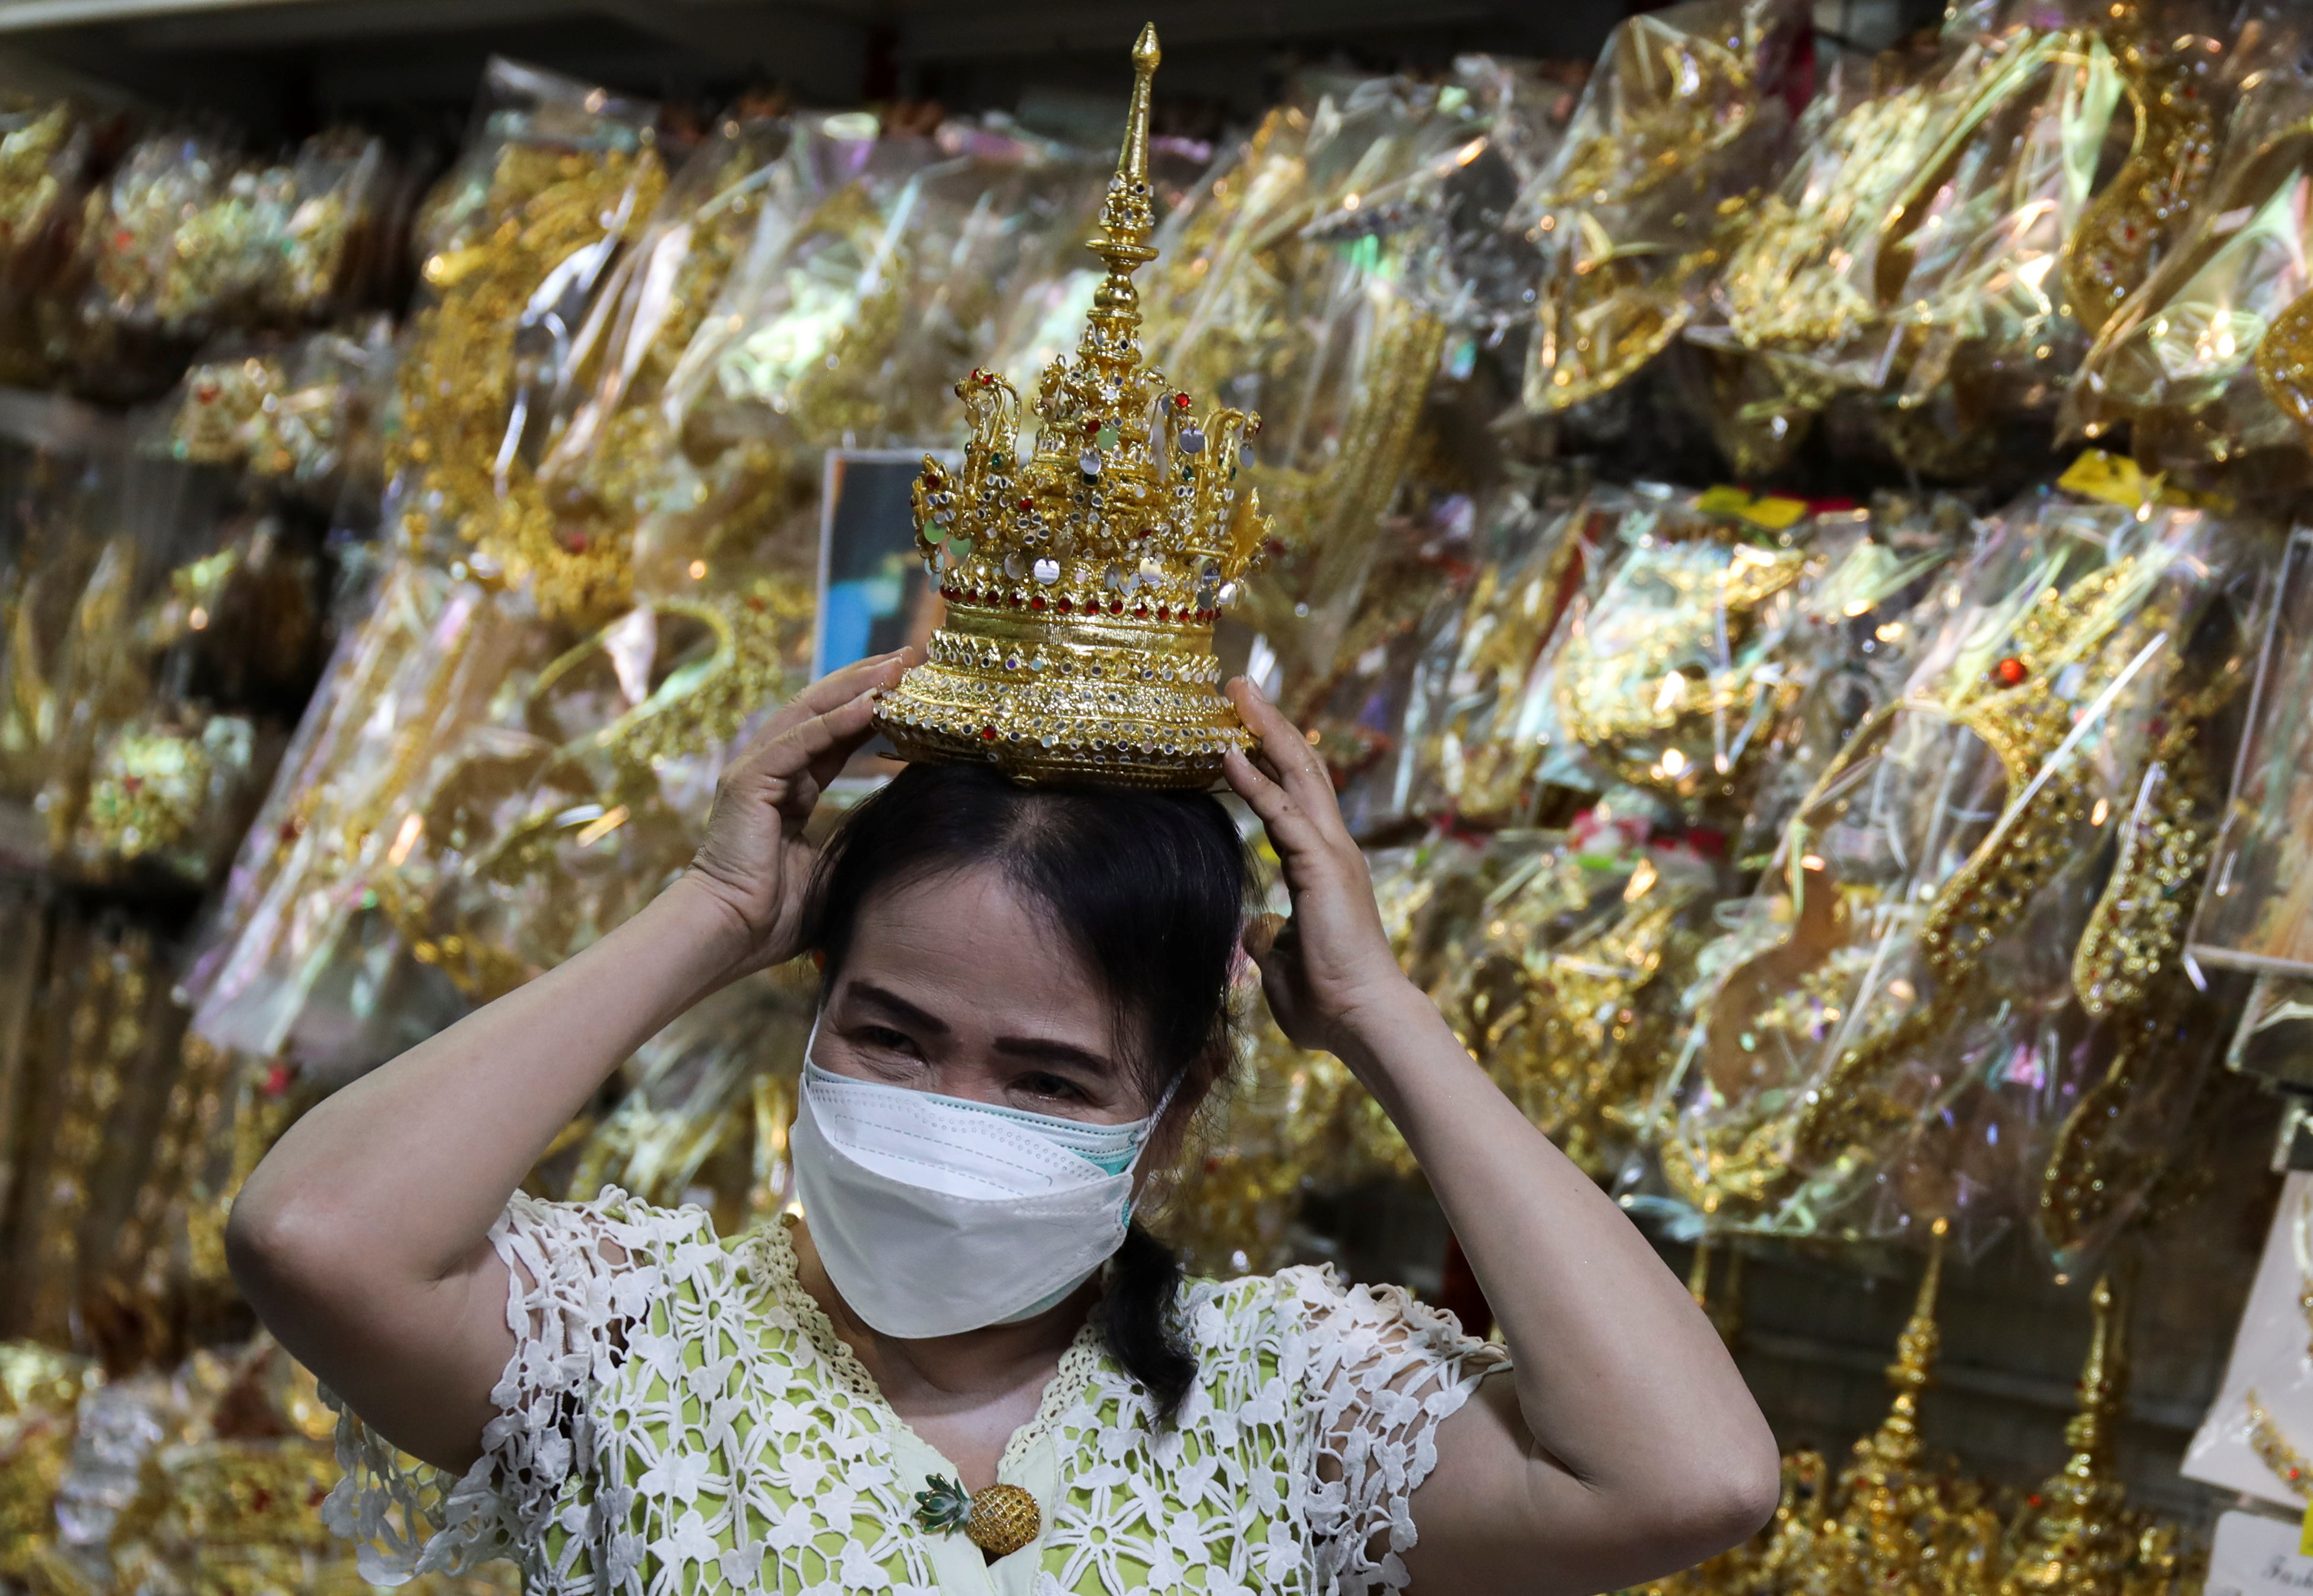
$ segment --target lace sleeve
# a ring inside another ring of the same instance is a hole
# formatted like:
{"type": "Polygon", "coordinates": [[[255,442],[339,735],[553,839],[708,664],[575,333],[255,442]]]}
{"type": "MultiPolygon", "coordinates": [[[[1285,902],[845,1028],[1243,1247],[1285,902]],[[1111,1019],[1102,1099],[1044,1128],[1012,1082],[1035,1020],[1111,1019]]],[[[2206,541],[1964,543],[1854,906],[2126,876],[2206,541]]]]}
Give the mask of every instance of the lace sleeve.
{"type": "Polygon", "coordinates": [[[1418,1302],[1399,1287],[1341,1286],[1328,1271],[1293,1270],[1293,1283],[1308,1328],[1303,1380],[1315,1429],[1313,1477],[1307,1485],[1321,1592],[1347,1596],[1404,1590],[1409,1577],[1400,1555],[1418,1541],[1410,1498],[1436,1466],[1435,1427],[1460,1407],[1482,1378],[1509,1365],[1506,1351],[1464,1333],[1453,1315],[1418,1302]]]}
{"type": "Polygon", "coordinates": [[[418,1574],[462,1572],[539,1545],[561,1488],[594,1456],[593,1394],[616,1367],[624,1327],[640,1317],[655,1289],[660,1241],[691,1239],[705,1216],[648,1209],[611,1190],[587,1204],[549,1203],[516,1194],[489,1235],[511,1274],[506,1317],[517,1345],[490,1398],[497,1412],[482,1432],[482,1455],[462,1477],[400,1455],[331,1394],[324,1395],[339,1415],[336,1453],[344,1475],[322,1506],[327,1528],[356,1542],[357,1572],[372,1584],[397,1585],[418,1574]]]}

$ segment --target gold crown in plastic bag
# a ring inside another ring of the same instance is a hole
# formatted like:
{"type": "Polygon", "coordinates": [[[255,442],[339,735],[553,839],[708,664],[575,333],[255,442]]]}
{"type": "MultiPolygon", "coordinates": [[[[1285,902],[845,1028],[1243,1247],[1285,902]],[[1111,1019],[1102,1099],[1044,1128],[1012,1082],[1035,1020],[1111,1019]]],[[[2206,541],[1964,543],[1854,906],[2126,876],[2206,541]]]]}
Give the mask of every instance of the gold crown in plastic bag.
{"type": "Polygon", "coordinates": [[[1200,788],[1214,780],[1225,753],[1251,742],[1221,686],[1211,632],[1270,533],[1252,485],[1236,485],[1259,418],[1226,407],[1204,412],[1141,359],[1139,307],[1131,273],[1156,257],[1148,165],[1150,81],[1160,58],[1154,26],[1144,28],[1133,53],[1136,79],[1122,150],[1090,250],[1106,264],[1075,360],[1055,359],[1041,382],[1033,454],[1018,452],[1019,394],[1000,375],[977,370],[958,385],[972,430],[960,474],[928,456],[912,496],[918,543],[947,607],[926,656],[882,701],[875,723],[908,761],[989,761],[1016,779],[1164,788],[1200,788]]]}

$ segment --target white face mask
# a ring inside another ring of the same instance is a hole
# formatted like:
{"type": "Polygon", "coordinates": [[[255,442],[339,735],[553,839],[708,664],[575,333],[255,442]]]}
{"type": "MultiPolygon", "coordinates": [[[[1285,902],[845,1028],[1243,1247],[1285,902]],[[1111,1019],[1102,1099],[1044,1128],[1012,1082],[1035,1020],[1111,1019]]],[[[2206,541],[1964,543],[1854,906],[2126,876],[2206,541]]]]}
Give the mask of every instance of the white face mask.
{"type": "Polygon", "coordinates": [[[1122,1245],[1130,1214],[1133,1169],[1164,1105],[1148,1117],[1121,1124],[1092,1124],[832,1074],[813,1063],[807,1050],[790,1155],[812,1241],[836,1290],[863,1321],[883,1335],[910,1339],[945,1336],[1033,1317],[1069,1296],[1122,1245]]]}

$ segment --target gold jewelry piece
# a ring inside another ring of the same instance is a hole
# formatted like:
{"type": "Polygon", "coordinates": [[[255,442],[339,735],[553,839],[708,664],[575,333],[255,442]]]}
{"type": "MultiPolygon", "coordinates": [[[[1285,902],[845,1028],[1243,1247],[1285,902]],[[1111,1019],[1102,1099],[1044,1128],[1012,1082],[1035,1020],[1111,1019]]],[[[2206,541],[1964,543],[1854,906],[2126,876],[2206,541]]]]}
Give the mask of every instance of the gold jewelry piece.
{"type": "Polygon", "coordinates": [[[927,656],[879,705],[875,722],[905,759],[990,762],[1019,780],[1073,780],[1164,788],[1205,787],[1228,750],[1250,745],[1234,709],[1220,694],[1210,632],[1271,532],[1255,491],[1233,486],[1258,418],[1230,408],[1192,416],[1192,400],[1141,361],[1135,269],[1156,257],[1148,165],[1149,83],[1161,57],[1153,27],[1144,29],[1133,54],[1137,75],[1123,148],[1091,250],[1108,265],[1073,365],[1056,359],[1042,377],[1035,454],[1018,458],[1018,393],[1001,375],[980,370],[958,385],[972,429],[959,477],[928,457],[913,494],[918,544],[948,607],[927,656]]]}
{"type": "Polygon", "coordinates": [[[2277,1477],[2300,1497],[2313,1501],[2313,1464],[2287,1441],[2254,1387],[2246,1393],[2245,1399],[2249,1419],[2248,1437],[2252,1450],[2277,1477]]]}
{"type": "MultiPolygon", "coordinates": [[[[486,192],[444,238],[439,214],[421,216],[420,230],[439,240],[420,269],[434,301],[415,313],[397,377],[400,427],[389,436],[386,462],[406,549],[425,551],[438,529],[471,546],[471,569],[486,579],[528,585],[550,618],[598,618],[624,609],[630,589],[629,529],[558,528],[541,501],[535,479],[506,429],[537,361],[519,341],[530,300],[551,273],[585,248],[603,245],[639,227],[654,210],[666,177],[648,128],[636,128],[634,148],[578,152],[558,145],[509,141],[498,152],[486,192]]],[[[434,203],[444,206],[474,185],[454,173],[434,203]]]]}
{"type": "Polygon", "coordinates": [[[153,948],[148,934],[133,930],[118,935],[101,933],[93,939],[80,999],[65,1027],[70,1051],[60,1102],[49,1133],[48,1163],[40,1178],[46,1203],[40,1212],[29,1325],[38,1336],[64,1338],[86,1272],[83,1229],[95,1195],[94,1184],[132,1069],[144,1052],[153,948]]]}
{"type": "Polygon", "coordinates": [[[2062,270],[2074,317],[2091,337],[2099,333],[2123,302],[2146,279],[2159,254],[2189,217],[2211,174],[2222,133],[2212,54],[2191,35],[2165,51],[2147,39],[2140,5],[2129,4],[2112,8],[2119,29],[2134,35],[2120,46],[2121,67],[2136,119],[2128,163],[2084,212],[2063,247],[2062,270]]]}
{"type": "Polygon", "coordinates": [[[1795,682],[1770,682],[1766,651],[1747,645],[1763,607],[1802,578],[1810,556],[1806,549],[1763,547],[1744,540],[1723,525],[1675,525],[1667,515],[1623,560],[1588,616],[1566,638],[1555,670],[1555,703],[1568,734],[1618,779],[1638,787],[1684,798],[1731,794],[1749,757],[1769,740],[1752,734],[1799,692],[1795,682]]]}
{"type": "Polygon", "coordinates": [[[1913,1314],[1899,1336],[1895,1360],[1886,1375],[1895,1394],[1886,1419],[1872,1434],[1859,1441],[1835,1486],[1836,1510],[1808,1524],[1804,1520],[1783,1527],[1789,1537],[1777,1550],[1784,1578],[1775,1588],[1848,1596],[1901,1590],[1966,1589],[1947,1578],[1992,1565],[2001,1537],[2000,1521],[1980,1484],[1961,1475],[1949,1460],[1926,1455],[1918,1431],[1919,1398],[1931,1383],[1940,1337],[1934,1316],[1949,1224],[1940,1217],[1931,1225],[1930,1254],[1913,1314]]]}
{"type": "Polygon", "coordinates": [[[1936,893],[1914,932],[1926,992],[1903,979],[1886,989],[1902,1006],[1876,1029],[1844,1043],[1822,1079],[1761,1118],[1674,1138],[1662,1162],[1673,1187],[1708,1212],[1728,1200],[1772,1202],[1819,1172],[1835,1180],[1852,1175],[1876,1141],[1911,1120],[1913,1107],[1886,1089],[1888,1072],[1964,1014],[1984,981],[1983,952],[2027,910],[2044,880],[2070,857],[2089,814],[2087,761],[2053,761],[2074,732],[2072,711],[2134,671],[2138,656],[2174,619],[2144,602],[2155,570],[2133,555],[2062,586],[2049,582],[2020,610],[1996,660],[1989,645],[1961,661],[1946,700],[1887,705],[1858,727],[1796,813],[1785,842],[1794,901],[1787,932],[1723,981],[1699,1032],[1703,1063],[1714,1080],[1750,1080],[1760,1049],[1812,1058],[1833,1038],[1861,1027],[1847,1014],[1860,972],[1847,958],[1858,925],[1873,922],[1875,892],[1850,892],[1826,869],[1813,843],[1837,824],[1858,768],[1893,736],[1900,712],[1945,717],[1980,737],[1999,762],[2009,794],[1999,821],[1936,893]],[[2053,689],[2071,666],[2080,667],[2066,697],[2053,689]]]}
{"type": "Polygon", "coordinates": [[[1544,258],[1524,383],[1524,403],[1538,414],[1564,410],[1615,388],[1670,343],[1693,317],[1695,291],[1724,260],[1746,220],[1752,190],[1741,155],[1762,126],[1760,66],[1781,25],[1772,9],[1737,1],[1679,13],[1639,14],[1619,23],[1585,93],[1561,151],[1519,212],[1544,258]]]}
{"type": "Polygon", "coordinates": [[[2093,1326],[2090,1347],[2078,1383],[2079,1406],[2064,1429],[2070,1457],[2062,1469],[2043,1482],[2010,1537],[2016,1548],[2001,1583],[2001,1596],[2089,1596],[2125,1588],[2123,1581],[2138,1552],[2144,1524],[2126,1507],[2126,1487],[2115,1470],[2116,1430],[2124,1412],[2129,1375],[2128,1324],[2133,1301],[2133,1269],[2124,1267],[2117,1283],[2110,1273],[2098,1280],[2092,1292],[2093,1326]]]}
{"type": "Polygon", "coordinates": [[[2089,1246],[2095,1230],[2148,1193],[2171,1152],[2165,1141],[2148,1147],[2136,1105],[2154,1087],[2194,1080],[2208,1059],[2188,1041],[2215,1023],[2206,999],[2187,977],[2181,953],[2189,915],[2209,867],[2221,801],[2199,748],[2204,728],[2231,696],[2239,676],[2226,669],[2197,692],[2174,694],[2162,707],[2168,726],[2145,768],[2137,801],[2121,831],[2119,860],[2091,912],[2075,952],[2071,984],[2085,1013],[2106,1022],[2114,1038],[2112,1057],[2102,1078],[2081,1095],[2062,1124],[2041,1177],[2039,1199],[2042,1238],[2059,1257],[2089,1246]]]}
{"type": "Polygon", "coordinates": [[[1041,1531],[1041,1511],[1032,1494],[1014,1485],[998,1483],[978,1493],[966,1493],[958,1482],[935,1474],[927,1477],[928,1489],[916,1494],[916,1523],[931,1532],[953,1532],[960,1529],[974,1545],[993,1557],[1005,1556],[1031,1544],[1041,1531]]]}

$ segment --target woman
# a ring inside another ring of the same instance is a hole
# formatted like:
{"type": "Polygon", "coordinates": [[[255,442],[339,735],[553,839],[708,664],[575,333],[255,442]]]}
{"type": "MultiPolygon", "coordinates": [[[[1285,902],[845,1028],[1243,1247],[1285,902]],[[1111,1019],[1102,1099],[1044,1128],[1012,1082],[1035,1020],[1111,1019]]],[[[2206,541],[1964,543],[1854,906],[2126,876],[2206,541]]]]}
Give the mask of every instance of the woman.
{"type": "Polygon", "coordinates": [[[333,1516],[429,1568],[512,1553],[541,1593],[743,1589],[1106,1593],[1131,1589],[1585,1592],[1632,1584],[1695,1562],[1755,1530],[1777,1497],[1776,1447],[1715,1333],[1638,1232],[1498,1091],[1392,959],[1364,870],[1318,761],[1290,723],[1241,681],[1228,690],[1260,752],[1227,757],[1226,780],[1263,821],[1282,862],[1293,914],[1243,935],[1286,1035],[1341,1057],[1386,1107],[1418,1156],[1498,1316],[1508,1358],[1396,1292],[1342,1287],[1319,1271],[1185,1285],[1158,1243],[1122,1223],[1123,1203],[1174,1150],[1222,1068],[1245,869],[1227,816],[1209,795],[1025,789],[973,766],[915,767],[851,815],[822,855],[805,838],[814,805],[909,661],[895,655],[834,674],[783,710],[726,776],[697,865],[645,911],[584,953],[333,1096],[299,1122],[251,1178],[228,1231],[234,1272],[269,1327],[360,1417],[333,1516]],[[636,1045],[721,983],[809,950],[822,960],[823,992],[793,1146],[805,1214],[726,1243],[696,1210],[655,1211],[613,1193],[591,1204],[540,1204],[515,1193],[536,1157],[636,1045]],[[375,1437],[463,1478],[426,1500],[375,1437]]]}

